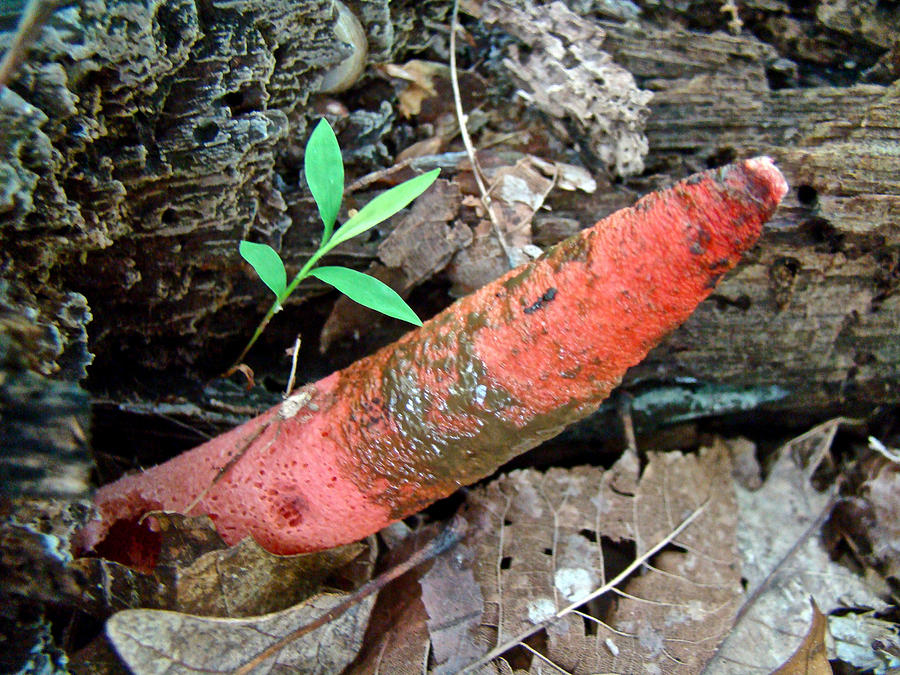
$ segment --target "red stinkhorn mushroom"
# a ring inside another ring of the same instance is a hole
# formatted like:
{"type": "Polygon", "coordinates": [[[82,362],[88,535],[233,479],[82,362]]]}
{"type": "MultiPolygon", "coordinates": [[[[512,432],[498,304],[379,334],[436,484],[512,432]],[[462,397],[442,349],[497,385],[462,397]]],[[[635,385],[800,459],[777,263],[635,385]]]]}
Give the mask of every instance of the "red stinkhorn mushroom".
{"type": "Polygon", "coordinates": [[[626,372],[669,332],[681,324],[755,241],[787,189],[786,181],[768,158],[756,158],[690,177],[608,217],[461,300],[398,341],[340,371],[301,389],[289,411],[278,407],[159,466],[101,488],[94,499],[100,518],[83,531],[86,549],[100,541],[114,523],[134,522],[148,510],[184,510],[197,501],[191,513],[209,513],[227,544],[251,535],[269,551],[285,554],[324,549],[361,538],[494,471],[501,464],[596,410],[626,372]]]}

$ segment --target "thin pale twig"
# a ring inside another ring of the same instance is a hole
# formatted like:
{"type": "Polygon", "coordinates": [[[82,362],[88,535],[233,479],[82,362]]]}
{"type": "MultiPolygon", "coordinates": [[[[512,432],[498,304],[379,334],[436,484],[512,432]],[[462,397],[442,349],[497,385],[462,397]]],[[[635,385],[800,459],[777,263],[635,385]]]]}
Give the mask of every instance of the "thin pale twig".
{"type": "Polygon", "coordinates": [[[519,645],[552,667],[565,675],[572,675],[571,673],[560,666],[530,646],[526,643],[522,643],[519,645]]]}
{"type": "Polygon", "coordinates": [[[292,357],[290,374],[288,382],[284,393],[283,398],[287,399],[294,387],[299,353],[301,342],[301,336],[298,334],[294,344],[291,356],[292,357]]]}
{"type": "Polygon", "coordinates": [[[5,54],[0,65],[0,90],[7,85],[15,72],[24,60],[28,50],[39,37],[41,29],[57,7],[61,4],[61,0],[30,0],[24,9],[12,44],[5,54]]]}
{"type": "Polygon", "coordinates": [[[457,74],[456,53],[456,35],[458,27],[458,0],[454,0],[451,19],[449,66],[451,84],[461,137],[472,166],[474,176],[481,195],[481,200],[490,219],[496,236],[506,256],[510,268],[516,265],[514,253],[506,240],[505,236],[493,209],[493,203],[486,187],[484,177],[476,156],[474,146],[468,133],[466,122],[467,118],[463,110],[457,74]]]}
{"type": "Polygon", "coordinates": [[[616,402],[616,407],[618,415],[622,423],[627,449],[633,453],[637,454],[637,446],[632,414],[632,409],[633,397],[627,392],[619,392],[616,402]]]}

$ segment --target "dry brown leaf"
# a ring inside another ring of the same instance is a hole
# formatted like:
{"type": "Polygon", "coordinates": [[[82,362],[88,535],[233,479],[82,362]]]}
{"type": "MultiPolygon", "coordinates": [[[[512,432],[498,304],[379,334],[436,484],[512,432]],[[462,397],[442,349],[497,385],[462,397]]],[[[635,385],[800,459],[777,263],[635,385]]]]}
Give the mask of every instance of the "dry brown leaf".
{"type": "Polygon", "coordinates": [[[208,516],[195,517],[159,512],[150,517],[161,539],[157,563],[150,572],[142,573],[119,563],[97,558],[82,558],[71,562],[69,569],[74,578],[80,579],[84,599],[109,611],[138,607],[150,607],[211,616],[233,617],[258,615],[290,607],[318,592],[321,581],[358,556],[365,547],[360,543],[317,553],[288,556],[272,555],[249,538],[231,547],[226,547],[208,516]]]}
{"type": "Polygon", "coordinates": [[[553,162],[558,173],[557,186],[561,189],[571,191],[579,190],[592,195],[597,189],[597,184],[595,178],[583,167],[560,162],[553,162]]]}
{"type": "MultiPolygon", "coordinates": [[[[641,476],[637,457],[628,452],[608,471],[590,468],[515,471],[468,493],[465,514],[473,529],[463,544],[474,551],[473,561],[457,560],[457,565],[470,566],[484,598],[485,610],[478,629],[468,631],[470,644],[457,647],[461,651],[481,650],[482,654],[535,626],[614,577],[640,554],[660,542],[706,500],[703,514],[616,592],[580,608],[585,614],[570,614],[550,624],[542,638],[531,645],[540,655],[529,653],[531,666],[516,662],[514,666],[533,673],[552,671],[544,659],[570,673],[625,672],[697,673],[729,629],[741,595],[735,529],[737,517],[727,452],[714,447],[695,455],[650,453],[648,465],[641,476]]],[[[502,659],[493,661],[495,669],[509,669],[502,659]]]]}
{"type": "MultiPolygon", "coordinates": [[[[552,177],[557,171],[554,164],[526,155],[514,165],[487,171],[490,182],[488,190],[492,212],[508,248],[518,257],[511,262],[502,247],[490,222],[485,220],[476,227],[474,240],[469,246],[456,254],[448,270],[449,276],[455,285],[454,293],[461,294],[474,290],[491,281],[507,271],[512,263],[523,262],[529,258],[523,251],[532,245],[531,224],[535,213],[541,206],[556,182],[552,177]]],[[[476,205],[484,212],[480,200],[476,205]]]]}
{"type": "MultiPolygon", "coordinates": [[[[272,614],[244,619],[209,618],[159,610],[126,610],[115,615],[106,623],[107,634],[120,656],[136,675],[165,672],[169,675],[230,673],[244,665],[284,636],[321,616],[344,600],[344,595],[322,594],[310,599],[302,605],[272,614]]],[[[374,598],[369,596],[337,618],[289,643],[250,672],[257,673],[282,672],[328,674],[339,672],[351,662],[359,650],[374,598]]]]}
{"type": "Polygon", "coordinates": [[[819,531],[834,491],[818,492],[809,481],[816,468],[827,456],[839,424],[839,419],[824,423],[788,443],[779,450],[762,487],[754,492],[737,485],[737,495],[740,513],[739,542],[749,600],[732,632],[708,667],[708,672],[725,675],[769,672],[787,659],[808,631],[805,616],[808,599],[812,596],[827,616],[841,608],[856,610],[863,608],[884,609],[888,606],[857,574],[830,559],[820,540],[819,531]]]}
{"type": "Polygon", "coordinates": [[[460,563],[472,560],[474,553],[469,547],[461,544],[454,549],[452,556],[440,556],[421,580],[422,600],[428,615],[427,626],[431,639],[433,661],[439,666],[438,672],[454,673],[468,663],[477,659],[489,645],[478,645],[475,635],[478,631],[484,610],[484,600],[471,568],[460,563]]]}
{"type": "Polygon", "coordinates": [[[252,616],[283,609],[302,601],[317,592],[326,578],[358,556],[366,546],[362,544],[353,544],[315,553],[286,556],[272,555],[249,538],[234,546],[202,556],[178,576],[176,607],[179,611],[207,616],[232,617],[252,616]]]}
{"type": "Polygon", "coordinates": [[[419,115],[423,100],[438,95],[433,81],[435,77],[449,78],[449,72],[446,64],[419,60],[411,60],[404,64],[385,64],[381,68],[386,75],[406,81],[407,85],[398,95],[398,106],[402,115],[407,118],[419,115]]]}
{"type": "Polygon", "coordinates": [[[432,137],[419,141],[407,147],[396,156],[395,161],[399,163],[421,157],[423,157],[440,153],[443,148],[445,143],[444,139],[439,136],[432,137]]]}
{"type": "Polygon", "coordinates": [[[860,613],[853,613],[828,617],[828,629],[833,638],[837,658],[856,667],[862,671],[874,673],[878,675],[897,675],[900,671],[900,628],[897,623],[876,617],[874,612],[860,613]]]}
{"type": "Polygon", "coordinates": [[[873,559],[883,566],[885,576],[894,578],[895,581],[900,581],[900,464],[889,462],[885,459],[878,467],[873,469],[872,474],[862,488],[867,500],[871,505],[875,520],[875,526],[870,536],[873,559]]]}
{"type": "Polygon", "coordinates": [[[761,469],[756,455],[757,449],[756,444],[746,438],[742,437],[727,440],[717,437],[714,442],[723,444],[727,449],[732,459],[733,469],[733,476],[737,483],[748,490],[755,490],[760,488],[762,484],[761,469]]]}
{"type": "Polygon", "coordinates": [[[507,243],[512,247],[521,249],[531,243],[531,222],[534,214],[543,204],[545,199],[554,185],[554,180],[545,175],[533,157],[527,156],[514,165],[499,168],[491,177],[491,181],[488,191],[497,216],[506,237],[507,243]]]}
{"type": "Polygon", "coordinates": [[[803,641],[787,662],[775,670],[771,675],[832,675],[833,671],[828,660],[825,642],[827,627],[827,619],[819,609],[814,600],[810,599],[812,616],[809,629],[803,641]]]}
{"type": "Polygon", "coordinates": [[[459,211],[462,198],[458,185],[439,178],[423,196],[418,199],[408,214],[379,246],[378,253],[380,260],[387,266],[402,269],[411,285],[419,284],[444,267],[456,251],[465,246],[471,241],[471,232],[467,227],[454,221],[459,211]]]}
{"type": "Polygon", "coordinates": [[[429,654],[429,636],[426,622],[428,618],[420,598],[419,578],[414,575],[407,575],[385,589],[379,595],[376,607],[373,611],[360,659],[348,668],[344,675],[387,675],[423,672],[429,654]]]}
{"type": "Polygon", "coordinates": [[[888,454],[871,452],[864,455],[848,473],[847,484],[826,525],[826,536],[828,540],[829,550],[834,550],[839,540],[845,540],[858,562],[886,578],[900,581],[900,479],[900,464],[888,454]]]}
{"type": "MultiPolygon", "coordinates": [[[[384,588],[379,594],[371,616],[363,647],[358,659],[345,671],[345,675],[388,675],[424,672],[430,650],[426,611],[421,600],[420,580],[425,567],[416,567],[384,588]]],[[[430,537],[437,532],[436,528],[426,526],[412,534],[402,521],[381,531],[379,537],[391,549],[383,562],[386,568],[406,559],[430,537]]]]}

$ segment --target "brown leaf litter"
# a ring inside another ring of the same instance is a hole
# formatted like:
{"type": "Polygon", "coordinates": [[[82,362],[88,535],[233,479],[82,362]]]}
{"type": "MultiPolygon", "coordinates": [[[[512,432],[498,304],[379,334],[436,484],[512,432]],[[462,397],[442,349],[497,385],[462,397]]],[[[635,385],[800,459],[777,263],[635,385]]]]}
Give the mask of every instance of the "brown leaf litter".
{"type": "MultiPolygon", "coordinates": [[[[836,492],[833,485],[821,492],[813,485],[812,477],[821,464],[830,460],[829,454],[838,427],[845,420],[835,419],[813,428],[779,448],[762,488],[752,491],[740,486],[736,487],[740,516],[738,539],[743,562],[742,573],[747,585],[747,599],[727,640],[708,667],[709,672],[728,674],[767,673],[786,661],[807,632],[809,598],[813,598],[831,622],[831,613],[867,614],[870,610],[883,611],[888,607],[882,596],[888,595],[885,588],[874,587],[850,568],[831,560],[820,536],[821,526],[831,509],[836,492]]],[[[852,644],[838,640],[834,650],[838,657],[848,656],[855,650],[852,644]]],[[[875,656],[867,646],[868,658],[875,656]]]]}

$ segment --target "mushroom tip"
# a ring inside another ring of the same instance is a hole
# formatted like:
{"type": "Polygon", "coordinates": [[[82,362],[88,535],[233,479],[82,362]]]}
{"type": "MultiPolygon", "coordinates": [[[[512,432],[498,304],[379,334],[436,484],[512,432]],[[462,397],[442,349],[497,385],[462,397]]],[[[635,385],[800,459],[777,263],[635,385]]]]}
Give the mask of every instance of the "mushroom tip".
{"type": "Polygon", "coordinates": [[[746,160],[745,165],[748,169],[764,177],[766,181],[771,187],[773,194],[779,202],[788,191],[789,187],[785,177],[775,165],[771,157],[767,156],[760,156],[746,160]]]}

